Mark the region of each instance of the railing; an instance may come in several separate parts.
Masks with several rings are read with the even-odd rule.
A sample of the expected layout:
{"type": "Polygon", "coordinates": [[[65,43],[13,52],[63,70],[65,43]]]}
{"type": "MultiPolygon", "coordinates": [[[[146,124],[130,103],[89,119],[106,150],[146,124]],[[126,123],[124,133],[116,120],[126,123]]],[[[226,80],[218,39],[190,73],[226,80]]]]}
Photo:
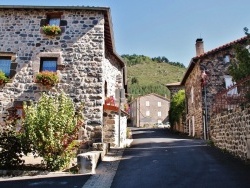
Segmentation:
{"type": "Polygon", "coordinates": [[[213,104],[213,108],[212,110],[213,114],[218,113],[225,111],[233,110],[239,107],[240,106],[244,106],[249,103],[250,103],[250,76],[247,77],[237,82],[237,84],[233,85],[227,89],[215,95],[213,104]]]}

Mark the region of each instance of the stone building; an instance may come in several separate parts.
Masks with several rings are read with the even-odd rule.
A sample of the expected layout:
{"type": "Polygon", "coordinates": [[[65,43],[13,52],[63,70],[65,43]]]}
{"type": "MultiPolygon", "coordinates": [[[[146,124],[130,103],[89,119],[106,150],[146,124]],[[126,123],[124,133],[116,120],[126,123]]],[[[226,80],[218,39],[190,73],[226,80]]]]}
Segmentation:
{"type": "Polygon", "coordinates": [[[209,139],[210,137],[209,133],[210,127],[210,115],[212,107],[214,95],[224,89],[228,88],[232,83],[232,77],[228,73],[228,68],[231,61],[235,58],[235,54],[233,46],[236,44],[245,44],[247,40],[247,37],[244,37],[237,40],[221,46],[207,52],[204,52],[203,39],[196,39],[196,56],[191,59],[189,66],[180,84],[185,86],[186,104],[186,128],[184,129],[189,135],[200,138],[209,139]]]}
{"type": "Polygon", "coordinates": [[[171,100],[173,96],[177,93],[179,92],[177,91],[184,89],[184,88],[183,84],[182,86],[180,82],[175,82],[177,83],[172,83],[166,84],[166,87],[170,90],[170,94],[171,100]]]}
{"type": "Polygon", "coordinates": [[[130,103],[130,116],[132,123],[133,127],[143,127],[148,125],[152,125],[155,123],[164,123],[169,121],[169,114],[170,100],[159,95],[153,93],[143,96],[141,96],[137,98],[130,103]]]}
{"type": "Polygon", "coordinates": [[[126,65],[115,51],[112,26],[110,9],[99,7],[65,6],[0,6],[0,69],[6,73],[11,80],[7,83],[0,86],[0,122],[3,126],[8,109],[13,107],[18,109],[18,113],[22,113],[22,107],[23,101],[34,101],[38,100],[42,92],[54,92],[63,91],[72,98],[77,107],[82,101],[86,105],[83,112],[85,119],[81,132],[80,139],[92,142],[100,142],[104,139],[102,138],[104,122],[103,117],[104,110],[103,106],[106,97],[115,96],[115,90],[119,88],[127,90],[126,71],[126,65]],[[50,89],[35,82],[35,78],[38,73],[45,70],[50,70],[56,72],[59,77],[59,83],[50,89]],[[43,26],[48,24],[60,26],[61,33],[56,35],[46,35],[43,30],[43,26]]]}

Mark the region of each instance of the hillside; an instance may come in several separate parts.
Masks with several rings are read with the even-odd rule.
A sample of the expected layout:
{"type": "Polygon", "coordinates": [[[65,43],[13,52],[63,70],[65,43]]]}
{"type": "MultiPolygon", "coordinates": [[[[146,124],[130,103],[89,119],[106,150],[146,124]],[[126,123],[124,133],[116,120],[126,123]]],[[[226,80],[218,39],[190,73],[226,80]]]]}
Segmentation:
{"type": "Polygon", "coordinates": [[[186,69],[182,64],[174,62],[169,62],[167,58],[151,58],[146,56],[140,55],[122,55],[122,59],[123,58],[127,64],[128,76],[128,87],[129,93],[136,98],[139,94],[142,95],[154,92],[160,95],[169,97],[169,92],[165,86],[166,84],[181,81],[186,69]]]}

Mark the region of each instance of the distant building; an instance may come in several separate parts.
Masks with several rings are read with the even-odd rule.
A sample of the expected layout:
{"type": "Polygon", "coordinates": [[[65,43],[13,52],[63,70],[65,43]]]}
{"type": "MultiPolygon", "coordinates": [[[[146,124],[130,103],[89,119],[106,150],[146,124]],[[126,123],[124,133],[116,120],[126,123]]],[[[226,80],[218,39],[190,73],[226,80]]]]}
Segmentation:
{"type": "Polygon", "coordinates": [[[159,95],[153,93],[143,96],[139,97],[130,103],[130,115],[133,127],[143,127],[146,125],[151,125],[155,123],[166,122],[169,120],[169,114],[170,100],[159,95]]]}

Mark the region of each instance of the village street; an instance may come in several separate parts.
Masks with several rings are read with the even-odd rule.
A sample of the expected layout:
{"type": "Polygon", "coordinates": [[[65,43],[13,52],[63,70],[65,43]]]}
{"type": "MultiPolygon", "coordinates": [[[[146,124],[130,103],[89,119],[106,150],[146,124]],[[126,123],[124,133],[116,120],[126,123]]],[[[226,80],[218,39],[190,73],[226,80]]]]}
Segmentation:
{"type": "Polygon", "coordinates": [[[124,151],[123,157],[120,163],[112,184],[112,188],[138,188],[140,187],[147,188],[184,187],[200,188],[209,187],[225,187],[230,188],[249,187],[250,183],[250,167],[212,147],[208,146],[204,140],[192,139],[174,135],[162,129],[133,129],[133,135],[134,141],[132,146],[124,151]]]}
{"type": "MultiPolygon", "coordinates": [[[[159,188],[170,187],[226,187],[248,187],[250,183],[249,175],[250,173],[250,166],[206,144],[204,140],[193,139],[183,136],[176,135],[165,129],[145,129],[133,128],[133,142],[130,148],[126,148],[120,162],[111,186],[113,188],[138,188],[142,187],[147,188],[155,187],[159,188]]],[[[58,188],[67,187],[73,188],[82,187],[87,181],[90,176],[75,175],[65,177],[38,178],[29,180],[23,180],[0,182],[0,187],[16,188],[19,187],[35,187],[33,188],[48,187],[58,188]]],[[[96,182],[89,187],[98,188],[109,186],[102,184],[101,179],[108,175],[105,173],[97,174],[96,182]]]]}

